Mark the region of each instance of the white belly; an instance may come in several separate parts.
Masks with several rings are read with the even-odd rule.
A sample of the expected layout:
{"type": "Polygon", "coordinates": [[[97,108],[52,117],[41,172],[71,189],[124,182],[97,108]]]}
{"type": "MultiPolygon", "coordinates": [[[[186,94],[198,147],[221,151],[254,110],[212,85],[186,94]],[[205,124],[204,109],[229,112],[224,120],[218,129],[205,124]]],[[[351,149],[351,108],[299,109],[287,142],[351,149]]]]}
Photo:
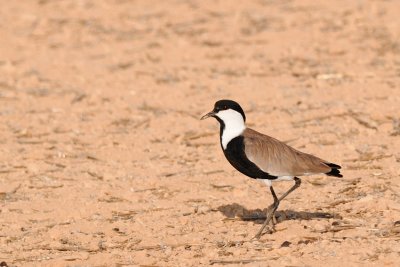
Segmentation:
{"type": "Polygon", "coordinates": [[[276,179],[272,180],[264,179],[258,179],[261,180],[269,187],[271,187],[273,182],[287,181],[291,181],[294,180],[294,176],[281,176],[276,179]]]}

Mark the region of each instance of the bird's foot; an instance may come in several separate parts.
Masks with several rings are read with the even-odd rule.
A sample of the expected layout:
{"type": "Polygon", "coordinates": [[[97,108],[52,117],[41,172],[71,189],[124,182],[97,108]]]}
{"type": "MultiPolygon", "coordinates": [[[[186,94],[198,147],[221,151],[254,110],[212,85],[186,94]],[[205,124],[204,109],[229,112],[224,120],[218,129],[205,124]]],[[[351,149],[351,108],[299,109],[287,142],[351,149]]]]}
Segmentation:
{"type": "Polygon", "coordinates": [[[273,226],[271,227],[267,227],[265,231],[258,233],[251,239],[251,241],[255,240],[259,240],[261,237],[262,236],[266,234],[274,234],[272,233],[276,232],[275,227],[273,226]]]}

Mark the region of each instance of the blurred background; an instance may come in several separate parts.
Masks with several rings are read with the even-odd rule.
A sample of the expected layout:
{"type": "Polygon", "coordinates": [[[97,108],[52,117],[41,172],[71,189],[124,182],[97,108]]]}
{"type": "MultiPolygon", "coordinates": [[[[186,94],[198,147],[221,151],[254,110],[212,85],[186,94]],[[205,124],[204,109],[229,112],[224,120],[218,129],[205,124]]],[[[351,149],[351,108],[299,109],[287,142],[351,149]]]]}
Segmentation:
{"type": "MultiPolygon", "coordinates": [[[[399,191],[400,133],[400,26],[398,17],[400,2],[394,0],[322,1],[300,0],[209,1],[103,0],[29,0],[1,2],[0,9],[0,259],[10,266],[127,266],[131,265],[170,266],[224,265],[229,264],[318,266],[321,261],[335,267],[344,261],[353,266],[372,264],[394,266],[399,265],[400,201],[399,191]],[[260,241],[247,242],[257,230],[261,221],[252,219],[272,202],[265,187],[235,171],[225,160],[219,144],[219,127],[215,121],[199,121],[200,116],[211,110],[215,101],[224,98],[239,101],[246,113],[250,127],[284,141],[294,147],[342,165],[345,178],[308,177],[299,190],[281,205],[276,234],[264,236],[260,241]]],[[[292,184],[283,183],[276,187],[280,193],[292,184]]]]}

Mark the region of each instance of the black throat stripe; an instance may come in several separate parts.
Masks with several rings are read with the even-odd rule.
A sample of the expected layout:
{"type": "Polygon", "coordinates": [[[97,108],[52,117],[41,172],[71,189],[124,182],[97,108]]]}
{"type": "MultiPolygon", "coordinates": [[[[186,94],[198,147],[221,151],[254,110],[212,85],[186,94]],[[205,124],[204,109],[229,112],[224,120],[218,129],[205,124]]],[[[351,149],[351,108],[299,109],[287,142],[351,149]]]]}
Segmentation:
{"type": "MultiPolygon", "coordinates": [[[[273,176],[263,171],[259,168],[252,162],[248,159],[245,153],[244,136],[239,136],[232,139],[228,144],[225,150],[222,148],[224,152],[225,156],[232,166],[239,171],[244,174],[252,178],[265,179],[273,180],[278,178],[277,176],[273,176]]],[[[222,143],[221,146],[222,147],[222,143]]]]}

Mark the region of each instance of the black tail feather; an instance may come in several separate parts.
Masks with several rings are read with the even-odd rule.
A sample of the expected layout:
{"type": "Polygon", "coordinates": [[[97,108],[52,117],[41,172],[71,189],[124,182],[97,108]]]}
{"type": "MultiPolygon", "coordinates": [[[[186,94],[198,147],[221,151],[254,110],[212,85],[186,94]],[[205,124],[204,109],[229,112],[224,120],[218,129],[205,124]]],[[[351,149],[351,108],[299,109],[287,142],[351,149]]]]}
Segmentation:
{"type": "Polygon", "coordinates": [[[326,173],[325,174],[329,176],[339,177],[343,177],[343,176],[340,172],[341,166],[331,163],[327,163],[325,164],[332,168],[330,172],[326,173]]]}
{"type": "Polygon", "coordinates": [[[327,165],[332,168],[337,169],[341,169],[341,166],[333,163],[324,163],[327,165]]]}

